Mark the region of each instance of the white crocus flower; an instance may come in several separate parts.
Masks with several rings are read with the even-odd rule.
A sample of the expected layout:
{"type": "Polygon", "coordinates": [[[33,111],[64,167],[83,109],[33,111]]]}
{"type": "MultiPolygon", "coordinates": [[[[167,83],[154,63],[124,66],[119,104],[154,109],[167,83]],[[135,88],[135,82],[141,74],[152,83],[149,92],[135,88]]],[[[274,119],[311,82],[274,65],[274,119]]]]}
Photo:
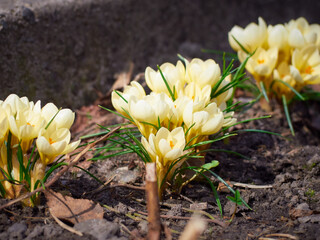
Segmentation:
{"type": "Polygon", "coordinates": [[[18,111],[23,111],[27,109],[28,109],[36,113],[39,113],[41,110],[41,102],[39,101],[37,101],[35,105],[33,101],[29,101],[27,97],[21,97],[21,98],[15,94],[11,94],[3,101],[2,105],[5,110],[6,110],[8,115],[16,115],[18,111]]]}
{"type": "Polygon", "coordinates": [[[186,153],[184,150],[186,142],[185,139],[185,135],[182,127],[178,127],[171,131],[163,127],[155,134],[150,134],[148,140],[144,137],[141,138],[141,142],[151,158],[152,161],[156,163],[159,192],[160,197],[161,195],[162,189],[160,189],[160,185],[167,173],[167,179],[169,179],[176,168],[178,168],[182,164],[185,159],[178,159],[186,153]],[[170,165],[174,163],[175,164],[168,173],[170,165]]]}
{"type": "MultiPolygon", "coordinates": [[[[161,71],[163,74],[173,94],[174,87],[175,89],[175,96],[176,98],[178,92],[182,89],[185,83],[185,69],[181,61],[178,61],[176,65],[176,66],[170,63],[165,63],[160,66],[161,71]]],[[[148,86],[153,92],[158,93],[165,93],[170,97],[172,96],[171,95],[163,79],[159,70],[156,71],[149,67],[147,67],[145,71],[145,76],[146,82],[148,86]]]]}
{"type": "Polygon", "coordinates": [[[307,29],[305,32],[305,38],[308,43],[315,43],[319,50],[320,48],[320,25],[318,24],[311,24],[307,29]]]}
{"type": "Polygon", "coordinates": [[[252,52],[258,48],[258,47],[262,47],[264,43],[266,40],[268,32],[267,31],[267,26],[264,20],[260,17],[259,17],[258,21],[258,25],[255,23],[251,23],[247,26],[244,29],[236,25],[231,30],[228,34],[228,37],[230,45],[235,51],[237,51],[241,50],[241,49],[240,45],[233,39],[235,38],[247,51],[252,52]]]}
{"type": "Polygon", "coordinates": [[[70,143],[71,135],[69,129],[65,128],[59,128],[61,129],[51,130],[47,129],[49,130],[42,129],[40,132],[36,141],[36,145],[40,155],[41,160],[44,165],[47,165],[53,162],[56,157],[60,155],[66,154],[74,150],[79,145],[80,141],[80,140],[70,143]]]}
{"type": "MultiPolygon", "coordinates": [[[[191,140],[192,138],[197,136],[212,135],[220,130],[224,123],[224,119],[223,112],[218,108],[216,103],[211,103],[205,107],[199,103],[195,105],[191,100],[186,105],[183,115],[183,119],[186,126],[189,130],[187,136],[187,141],[191,140]]],[[[192,143],[197,142],[196,137],[192,143]]]]}
{"type": "Polygon", "coordinates": [[[306,43],[304,37],[302,33],[299,29],[295,28],[296,29],[291,30],[289,34],[288,42],[291,47],[294,48],[302,48],[306,43]]]}
{"type": "Polygon", "coordinates": [[[8,119],[5,109],[0,105],[0,149],[2,145],[7,136],[9,130],[9,126],[8,119]]]}
{"type": "Polygon", "coordinates": [[[135,81],[131,81],[130,85],[124,87],[124,91],[122,92],[117,92],[113,91],[111,95],[111,99],[113,106],[118,112],[127,117],[128,117],[126,111],[128,111],[128,103],[132,98],[141,99],[146,96],[146,94],[143,88],[138,82],[135,81]],[[120,94],[121,96],[118,95],[120,94]]]}
{"type": "MultiPolygon", "coordinates": [[[[37,137],[40,131],[44,126],[45,124],[45,120],[41,115],[41,114],[37,112],[33,112],[33,111],[29,109],[25,109],[17,112],[15,117],[11,115],[8,119],[9,123],[10,131],[14,137],[19,141],[17,143],[21,140],[21,147],[23,151],[24,152],[25,152],[29,149],[33,139],[37,137]]],[[[12,143],[15,143],[14,139],[12,143]]]]}
{"type": "Polygon", "coordinates": [[[280,50],[287,51],[288,47],[288,31],[283,24],[278,24],[274,26],[268,26],[268,44],[270,48],[274,47],[279,49],[280,50]]]}
{"type": "Polygon", "coordinates": [[[289,37],[288,41],[289,45],[293,48],[302,48],[307,44],[316,44],[317,40],[318,32],[317,28],[313,27],[310,28],[310,26],[308,22],[305,18],[301,17],[296,20],[291,20],[286,26],[289,32],[289,37]]]}
{"type": "Polygon", "coordinates": [[[186,80],[189,84],[193,82],[197,85],[202,89],[203,88],[207,85],[209,85],[212,87],[218,82],[221,76],[221,71],[219,66],[214,60],[210,59],[204,61],[200,59],[196,58],[194,58],[190,63],[186,61],[186,80]]]}
{"type": "Polygon", "coordinates": [[[146,138],[142,137],[141,141],[143,145],[150,155],[151,159],[155,162],[157,156],[159,157],[159,161],[165,166],[167,166],[174,160],[178,159],[183,153],[185,145],[185,137],[184,132],[182,127],[176,128],[170,132],[167,128],[161,127],[156,134],[150,134],[147,142],[146,138]]]}
{"type": "Polygon", "coordinates": [[[49,126],[49,128],[56,128],[54,129],[65,128],[70,129],[74,121],[75,117],[75,113],[69,109],[63,109],[59,110],[53,103],[48,103],[42,108],[41,113],[42,117],[46,120],[46,124],[48,124],[52,119],[52,121],[49,126]]]}
{"type": "Polygon", "coordinates": [[[158,93],[152,93],[139,100],[134,98],[130,100],[129,105],[129,112],[134,121],[134,124],[136,124],[143,136],[148,137],[150,133],[153,133],[157,130],[152,125],[159,127],[163,121],[167,121],[169,111],[170,107],[168,105],[168,96],[164,93],[156,94],[158,93]]]}
{"type": "Polygon", "coordinates": [[[237,118],[232,117],[234,116],[234,112],[229,112],[224,114],[224,118],[223,127],[228,127],[236,123],[237,122],[237,118]]]}
{"type": "Polygon", "coordinates": [[[189,101],[189,98],[184,95],[181,93],[177,99],[173,102],[170,98],[168,102],[169,110],[167,120],[169,121],[165,124],[162,126],[166,126],[168,128],[173,129],[182,125],[183,121],[183,112],[187,102],[189,101]]]}
{"type": "MultiPolygon", "coordinates": [[[[255,79],[259,81],[259,77],[261,76],[263,77],[267,77],[271,75],[276,65],[278,57],[278,49],[276,48],[271,48],[267,50],[266,50],[262,48],[258,48],[252,57],[248,59],[248,61],[246,65],[246,69],[255,77],[255,79]]],[[[242,62],[246,59],[247,55],[247,54],[242,51],[239,51],[238,54],[240,61],[242,62]]]]}
{"type": "Polygon", "coordinates": [[[295,50],[292,55],[292,65],[299,71],[305,85],[310,84],[316,84],[320,83],[320,60],[319,49],[314,45],[308,45],[300,50],[298,49],[295,50]]]}
{"type": "MultiPolygon", "coordinates": [[[[212,88],[209,84],[202,87],[202,88],[194,82],[191,82],[184,88],[183,95],[186,96],[193,101],[197,101],[196,102],[203,100],[205,103],[209,103],[210,99],[210,96],[212,88]]],[[[183,93],[179,94],[180,95],[183,93]]]]}

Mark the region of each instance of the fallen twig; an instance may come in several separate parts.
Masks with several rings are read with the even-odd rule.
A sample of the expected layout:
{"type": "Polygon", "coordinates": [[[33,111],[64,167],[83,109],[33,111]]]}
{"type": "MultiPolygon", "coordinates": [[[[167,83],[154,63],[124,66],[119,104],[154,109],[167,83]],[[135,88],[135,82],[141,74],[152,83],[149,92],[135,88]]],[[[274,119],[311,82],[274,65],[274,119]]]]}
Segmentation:
{"type": "Polygon", "coordinates": [[[149,224],[148,229],[148,233],[147,238],[151,240],[156,240],[160,239],[161,227],[160,212],[159,203],[158,188],[157,184],[156,167],[156,163],[147,163],[146,166],[146,197],[147,201],[148,219],[149,224]]]}
{"type": "MultiPolygon", "coordinates": [[[[165,215],[160,215],[160,218],[171,219],[185,220],[189,220],[192,218],[190,217],[179,216],[165,215]]],[[[229,225],[225,223],[216,219],[208,219],[204,218],[206,219],[202,219],[208,222],[211,222],[221,226],[221,227],[225,228],[229,225]]],[[[139,213],[143,215],[148,215],[147,213],[140,211],[136,211],[139,213]]]]}
{"type": "Polygon", "coordinates": [[[107,186],[105,187],[108,188],[123,187],[129,188],[137,190],[146,190],[146,187],[142,186],[137,186],[128,184],[124,184],[118,183],[120,184],[115,184],[107,186]]]}
{"type": "Polygon", "coordinates": [[[273,188],[273,185],[258,185],[248,184],[235,182],[231,182],[233,185],[234,186],[246,188],[257,189],[273,188]]]}
{"type": "Polygon", "coordinates": [[[80,231],[78,231],[64,223],[60,220],[51,212],[50,207],[49,210],[51,215],[58,224],[58,225],[67,230],[71,232],[80,236],[84,236],[83,235],[80,231]]]}
{"type": "Polygon", "coordinates": [[[128,233],[132,238],[133,239],[138,239],[136,240],[141,239],[141,237],[136,235],[134,232],[129,230],[124,224],[120,223],[120,225],[124,232],[128,233]]]}
{"type": "MultiPolygon", "coordinates": [[[[279,233],[274,233],[272,234],[268,234],[264,236],[267,237],[281,237],[281,239],[286,238],[294,240],[295,240],[299,239],[295,236],[289,234],[279,233]]],[[[261,239],[260,237],[259,239],[261,239]]]]}
{"type": "Polygon", "coordinates": [[[40,187],[31,192],[21,196],[18,198],[12,200],[5,204],[1,206],[0,207],[0,211],[4,208],[8,207],[15,203],[19,202],[24,199],[29,198],[35,194],[35,193],[44,191],[47,187],[48,188],[54,183],[66,172],[72,167],[77,164],[86,153],[98,143],[105,140],[111,135],[115,132],[120,129],[120,126],[115,128],[105,135],[93,142],[89,144],[75,157],[73,161],[71,161],[68,165],[63,167],[51,180],[44,185],[44,188],[40,187]]]}

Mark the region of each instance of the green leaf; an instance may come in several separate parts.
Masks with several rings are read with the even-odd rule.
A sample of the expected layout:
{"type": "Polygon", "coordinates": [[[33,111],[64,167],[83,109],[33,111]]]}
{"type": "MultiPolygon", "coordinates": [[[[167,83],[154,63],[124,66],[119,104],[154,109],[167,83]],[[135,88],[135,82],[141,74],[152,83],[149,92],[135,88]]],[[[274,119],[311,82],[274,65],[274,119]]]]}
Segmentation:
{"type": "Polygon", "coordinates": [[[207,163],[201,166],[202,168],[206,169],[210,169],[218,166],[219,165],[219,161],[215,160],[214,160],[209,163],[207,163]]]}
{"type": "Polygon", "coordinates": [[[233,202],[239,206],[243,205],[243,201],[242,203],[240,192],[237,190],[236,189],[234,196],[235,197],[227,196],[227,197],[229,200],[233,202]]]}

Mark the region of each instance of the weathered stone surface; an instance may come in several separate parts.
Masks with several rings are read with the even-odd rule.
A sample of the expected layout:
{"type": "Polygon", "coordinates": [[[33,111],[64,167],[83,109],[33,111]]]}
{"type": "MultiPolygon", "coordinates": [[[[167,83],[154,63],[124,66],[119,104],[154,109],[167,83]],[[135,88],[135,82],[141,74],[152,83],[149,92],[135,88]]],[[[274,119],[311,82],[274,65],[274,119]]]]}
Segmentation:
{"type": "Polygon", "coordinates": [[[197,1],[179,0],[158,0],[154,1],[144,0],[137,1],[129,0],[0,0],[0,99],[4,99],[8,94],[14,92],[21,96],[25,95],[34,100],[40,99],[44,102],[53,101],[60,106],[76,108],[81,105],[90,103],[97,98],[97,91],[104,93],[108,91],[114,80],[113,74],[124,69],[130,61],[135,62],[135,72],[144,71],[145,67],[149,65],[153,67],[165,61],[177,61],[176,53],[180,53],[190,57],[200,56],[205,58],[211,56],[200,52],[200,48],[206,48],[230,51],[227,39],[227,33],[234,24],[244,26],[262,16],[270,24],[285,22],[303,15],[311,23],[320,22],[320,16],[318,12],[320,1],[304,0],[278,0],[234,1],[202,0],[197,1]]]}

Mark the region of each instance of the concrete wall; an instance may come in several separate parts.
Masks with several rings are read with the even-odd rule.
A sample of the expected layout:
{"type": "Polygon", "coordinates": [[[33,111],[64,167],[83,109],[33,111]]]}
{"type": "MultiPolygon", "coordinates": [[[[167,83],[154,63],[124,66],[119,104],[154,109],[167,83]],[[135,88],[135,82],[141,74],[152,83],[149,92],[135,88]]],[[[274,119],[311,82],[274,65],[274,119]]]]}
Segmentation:
{"type": "Polygon", "coordinates": [[[168,61],[176,62],[178,52],[187,56],[208,58],[213,56],[199,52],[201,48],[217,49],[231,51],[227,39],[227,32],[236,24],[244,26],[261,16],[270,24],[282,23],[304,15],[310,23],[320,23],[320,1],[312,0],[245,0],[239,1],[197,0],[16,0],[0,0],[0,99],[4,99],[9,94],[13,92],[21,96],[25,95],[34,100],[40,99],[45,103],[53,100],[57,105],[67,107],[78,107],[84,104],[91,104],[97,97],[97,91],[104,93],[108,91],[114,80],[114,74],[126,68],[131,60],[135,65],[134,73],[142,71],[149,65],[153,66],[168,61]]]}

